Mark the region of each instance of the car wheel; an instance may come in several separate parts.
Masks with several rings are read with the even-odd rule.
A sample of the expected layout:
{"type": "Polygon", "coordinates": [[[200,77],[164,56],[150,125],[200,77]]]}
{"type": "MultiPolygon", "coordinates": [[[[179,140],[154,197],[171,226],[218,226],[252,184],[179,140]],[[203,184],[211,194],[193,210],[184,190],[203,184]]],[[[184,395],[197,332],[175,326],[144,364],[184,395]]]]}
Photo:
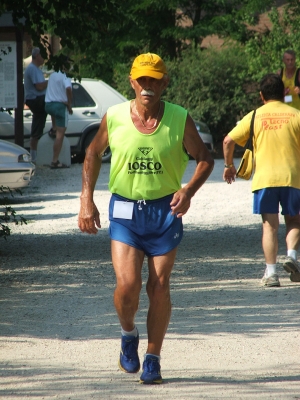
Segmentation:
{"type": "Polygon", "coordinates": [[[85,154],[87,149],[94,138],[97,132],[97,130],[93,130],[87,134],[84,140],[83,151],[84,149],[84,154],[85,154]]]}
{"type": "MultiPolygon", "coordinates": [[[[94,130],[87,134],[87,135],[84,141],[84,154],[92,141],[97,132],[97,130],[94,130]]],[[[110,162],[111,158],[111,153],[109,145],[104,152],[102,156],[102,162],[106,163],[110,162]]]]}
{"type": "Polygon", "coordinates": [[[104,152],[102,156],[102,162],[106,163],[110,162],[111,158],[111,151],[109,145],[104,152]]]}

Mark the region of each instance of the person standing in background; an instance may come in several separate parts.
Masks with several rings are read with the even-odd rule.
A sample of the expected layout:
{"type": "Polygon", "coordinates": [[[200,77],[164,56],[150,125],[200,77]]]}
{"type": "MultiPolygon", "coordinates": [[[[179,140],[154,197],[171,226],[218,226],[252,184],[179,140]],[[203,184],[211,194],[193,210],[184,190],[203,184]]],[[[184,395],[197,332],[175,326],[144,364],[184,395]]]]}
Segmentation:
{"type": "MultiPolygon", "coordinates": [[[[262,246],[265,258],[265,272],[260,284],[267,287],[281,286],[277,272],[277,265],[279,218],[279,206],[281,206],[281,213],[284,217],[286,232],[286,246],[287,254],[283,264],[285,271],[289,273],[291,282],[300,282],[300,267],[297,260],[300,241],[300,111],[283,103],[285,89],[282,81],[277,74],[266,74],[260,82],[260,95],[264,105],[256,110],[254,127],[253,146],[254,150],[255,168],[252,182],[253,202],[253,214],[260,214],[262,219],[262,246]]],[[[251,110],[240,122],[224,139],[223,144],[225,166],[222,178],[229,184],[235,181],[236,171],[233,161],[233,157],[235,144],[244,146],[250,135],[250,122],[253,114],[251,110]]]]}
{"type": "Polygon", "coordinates": [[[40,49],[36,47],[32,51],[32,61],[25,70],[24,77],[25,103],[29,108],[33,115],[32,118],[31,134],[30,147],[30,152],[33,162],[36,162],[38,140],[42,136],[45,125],[47,114],[45,110],[45,95],[48,82],[45,78],[43,73],[40,68],[44,63],[44,59],[40,53],[40,49]]]}
{"type": "Polygon", "coordinates": [[[300,110],[300,68],[296,68],[296,55],[295,51],[291,50],[286,50],[283,55],[283,62],[285,66],[281,69],[276,72],[281,78],[284,84],[285,92],[284,102],[293,107],[300,110]]]}
{"type": "Polygon", "coordinates": [[[65,63],[62,67],[62,71],[54,72],[50,75],[47,88],[45,102],[45,109],[46,113],[50,114],[52,119],[52,126],[51,133],[55,132],[55,138],[53,146],[53,158],[50,167],[52,169],[65,168],[69,167],[58,160],[63,143],[64,136],[68,125],[68,115],[73,113],[72,106],[72,86],[71,79],[66,76],[67,67],[66,66],[70,60],[66,56],[65,63]]]}

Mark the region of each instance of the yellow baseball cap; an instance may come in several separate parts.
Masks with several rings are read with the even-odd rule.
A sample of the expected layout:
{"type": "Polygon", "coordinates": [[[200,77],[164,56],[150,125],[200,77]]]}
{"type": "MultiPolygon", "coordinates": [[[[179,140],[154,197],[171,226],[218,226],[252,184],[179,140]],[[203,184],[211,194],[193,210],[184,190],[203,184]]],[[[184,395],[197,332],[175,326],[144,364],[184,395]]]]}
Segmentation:
{"type": "Polygon", "coordinates": [[[161,58],[157,55],[153,53],[140,54],[142,55],[137,56],[133,62],[131,70],[130,75],[132,79],[137,79],[143,76],[148,76],[157,79],[162,79],[165,74],[167,74],[167,70],[165,64],[161,58]]]}

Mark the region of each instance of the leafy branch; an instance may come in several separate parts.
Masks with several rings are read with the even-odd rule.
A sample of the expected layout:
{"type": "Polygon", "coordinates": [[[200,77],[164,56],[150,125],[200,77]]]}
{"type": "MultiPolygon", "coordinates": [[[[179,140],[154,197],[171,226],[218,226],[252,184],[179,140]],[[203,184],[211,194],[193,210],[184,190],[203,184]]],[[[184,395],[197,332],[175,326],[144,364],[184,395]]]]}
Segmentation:
{"type": "Polygon", "coordinates": [[[16,225],[20,225],[27,224],[27,220],[22,216],[17,215],[17,212],[11,206],[9,201],[8,194],[12,197],[14,197],[14,193],[22,194],[21,190],[19,189],[12,190],[8,187],[0,186],[0,205],[4,207],[0,211],[0,238],[7,240],[7,237],[11,235],[11,230],[7,224],[7,223],[11,222],[16,225]]]}

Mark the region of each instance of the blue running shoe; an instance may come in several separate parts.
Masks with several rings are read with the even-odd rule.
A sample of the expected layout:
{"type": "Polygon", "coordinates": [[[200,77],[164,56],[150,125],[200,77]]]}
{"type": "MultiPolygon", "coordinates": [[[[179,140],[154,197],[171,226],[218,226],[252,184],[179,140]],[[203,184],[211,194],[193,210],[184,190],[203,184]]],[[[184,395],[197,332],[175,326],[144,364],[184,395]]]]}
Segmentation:
{"type": "Polygon", "coordinates": [[[119,361],[119,368],[123,371],[129,373],[137,373],[140,369],[140,363],[138,355],[139,335],[135,336],[126,336],[122,335],[121,340],[121,349],[119,361]]]}
{"type": "Polygon", "coordinates": [[[143,370],[142,374],[140,378],[140,383],[145,384],[161,384],[162,382],[162,377],[160,372],[160,368],[159,357],[158,357],[151,355],[147,355],[144,362],[143,363],[143,370]]]}

